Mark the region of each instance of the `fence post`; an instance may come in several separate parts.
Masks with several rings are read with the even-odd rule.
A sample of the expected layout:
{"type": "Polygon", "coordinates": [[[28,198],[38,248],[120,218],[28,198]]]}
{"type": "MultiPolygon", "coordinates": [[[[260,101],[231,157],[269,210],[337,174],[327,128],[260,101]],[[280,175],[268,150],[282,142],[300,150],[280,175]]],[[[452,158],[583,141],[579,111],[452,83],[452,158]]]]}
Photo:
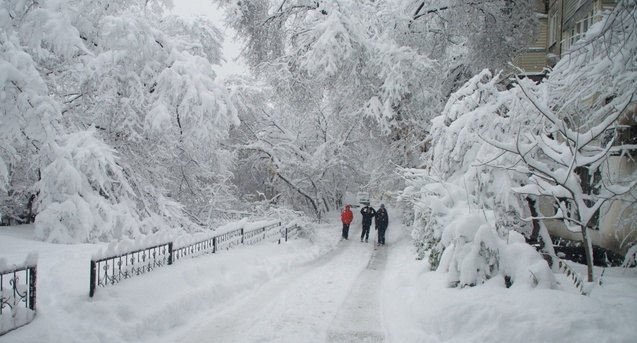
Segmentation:
{"type": "Polygon", "coordinates": [[[217,236],[213,237],[213,253],[216,253],[217,249],[217,236]]]}
{"type": "Polygon", "coordinates": [[[244,228],[242,228],[240,229],[241,235],[241,244],[244,244],[244,228]]]}
{"type": "Polygon", "coordinates": [[[29,287],[29,308],[34,311],[35,311],[36,307],[36,291],[37,269],[37,265],[28,268],[30,276],[29,287]]]}
{"type": "Polygon", "coordinates": [[[92,260],[90,262],[90,289],[89,293],[90,297],[93,297],[95,292],[96,272],[96,262],[92,260]]]}
{"type": "Polygon", "coordinates": [[[288,239],[288,227],[286,227],[285,230],[285,240],[287,243],[288,239]]]}
{"type": "Polygon", "coordinates": [[[168,265],[172,265],[173,259],[173,242],[169,242],[168,245],[168,265]]]}

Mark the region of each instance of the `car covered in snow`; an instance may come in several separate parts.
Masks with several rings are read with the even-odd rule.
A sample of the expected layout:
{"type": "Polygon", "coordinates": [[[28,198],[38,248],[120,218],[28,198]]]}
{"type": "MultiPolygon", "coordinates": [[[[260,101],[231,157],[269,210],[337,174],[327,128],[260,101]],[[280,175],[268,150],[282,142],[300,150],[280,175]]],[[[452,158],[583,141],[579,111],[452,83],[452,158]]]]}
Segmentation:
{"type": "Polygon", "coordinates": [[[370,203],[370,197],[368,192],[358,192],[357,195],[357,200],[359,204],[364,205],[369,205],[370,203]]]}

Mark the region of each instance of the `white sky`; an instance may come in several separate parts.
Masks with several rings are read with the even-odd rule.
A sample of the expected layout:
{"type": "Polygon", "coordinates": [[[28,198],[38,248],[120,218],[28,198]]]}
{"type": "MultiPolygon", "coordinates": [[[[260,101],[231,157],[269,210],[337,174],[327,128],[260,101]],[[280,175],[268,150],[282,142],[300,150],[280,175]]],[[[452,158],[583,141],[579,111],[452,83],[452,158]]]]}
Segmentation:
{"type": "Polygon", "coordinates": [[[199,15],[203,15],[209,17],[222,32],[226,35],[224,40],[223,49],[226,62],[221,66],[214,66],[214,69],[221,80],[232,74],[239,74],[244,72],[248,69],[243,62],[238,59],[240,51],[240,44],[234,41],[234,32],[231,28],[226,28],[223,17],[223,10],[212,4],[211,0],[173,0],[174,6],[173,13],[185,17],[191,17],[199,15]]]}

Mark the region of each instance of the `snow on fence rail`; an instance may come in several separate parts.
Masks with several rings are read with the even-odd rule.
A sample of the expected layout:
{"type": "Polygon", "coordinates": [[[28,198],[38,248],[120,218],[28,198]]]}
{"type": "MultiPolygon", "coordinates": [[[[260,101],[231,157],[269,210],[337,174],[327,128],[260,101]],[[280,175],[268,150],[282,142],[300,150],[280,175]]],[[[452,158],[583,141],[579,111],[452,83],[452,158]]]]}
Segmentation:
{"type": "Polygon", "coordinates": [[[38,257],[37,253],[30,253],[24,262],[19,265],[15,265],[9,266],[6,259],[0,257],[0,336],[6,333],[29,323],[34,319],[36,307],[36,286],[37,264],[38,257]]]}
{"type": "Polygon", "coordinates": [[[186,240],[182,239],[154,245],[150,247],[123,253],[114,253],[114,251],[130,250],[130,246],[120,249],[109,247],[106,253],[100,252],[92,257],[90,264],[90,287],[89,296],[93,297],[98,286],[104,287],[108,285],[113,285],[125,279],[152,271],[156,268],[171,264],[184,257],[196,257],[204,254],[215,253],[221,249],[229,249],[239,245],[250,245],[264,240],[280,242],[298,234],[299,226],[283,227],[279,221],[262,221],[252,223],[240,222],[241,227],[237,228],[229,226],[216,232],[212,235],[208,234],[202,234],[194,236],[186,240]]]}

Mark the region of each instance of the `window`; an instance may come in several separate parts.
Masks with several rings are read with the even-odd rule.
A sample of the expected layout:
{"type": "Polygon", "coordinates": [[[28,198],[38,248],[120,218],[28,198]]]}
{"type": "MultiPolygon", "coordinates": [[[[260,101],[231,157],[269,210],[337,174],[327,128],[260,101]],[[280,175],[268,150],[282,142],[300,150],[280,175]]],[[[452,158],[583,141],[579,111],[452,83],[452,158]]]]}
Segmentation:
{"type": "Polygon", "coordinates": [[[571,29],[570,34],[570,46],[571,46],[581,38],[581,34],[582,22],[580,21],[575,24],[571,29]]]}
{"type": "Polygon", "coordinates": [[[591,10],[586,18],[582,21],[583,29],[582,33],[583,33],[587,32],[589,28],[593,25],[594,21],[594,14],[595,14],[594,10],[591,10]]]}
{"type": "Polygon", "coordinates": [[[607,129],[602,137],[602,143],[607,144],[613,139],[613,146],[618,147],[623,147],[620,149],[614,149],[610,154],[614,156],[621,156],[625,155],[632,156],[637,156],[637,149],[633,148],[637,145],[637,125],[620,125],[616,127],[607,129]]]}
{"type": "Polygon", "coordinates": [[[549,28],[549,45],[556,43],[557,39],[557,33],[559,28],[558,25],[558,18],[559,20],[558,12],[553,13],[553,14],[550,19],[549,28]]]}

